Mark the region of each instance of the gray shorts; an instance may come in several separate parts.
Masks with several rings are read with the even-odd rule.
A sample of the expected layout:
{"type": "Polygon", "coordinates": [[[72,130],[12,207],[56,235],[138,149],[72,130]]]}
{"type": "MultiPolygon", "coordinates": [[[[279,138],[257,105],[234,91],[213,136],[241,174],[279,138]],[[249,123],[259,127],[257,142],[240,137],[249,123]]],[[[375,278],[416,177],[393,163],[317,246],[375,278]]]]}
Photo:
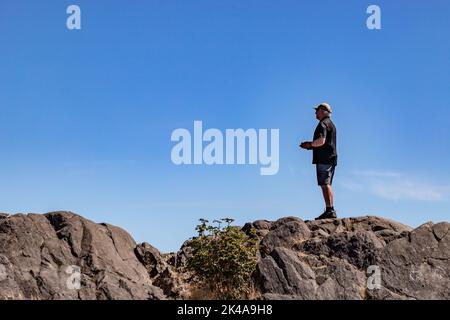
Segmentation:
{"type": "Polygon", "coordinates": [[[319,186],[326,185],[332,185],[333,178],[335,170],[335,165],[323,164],[316,164],[317,181],[319,186]]]}

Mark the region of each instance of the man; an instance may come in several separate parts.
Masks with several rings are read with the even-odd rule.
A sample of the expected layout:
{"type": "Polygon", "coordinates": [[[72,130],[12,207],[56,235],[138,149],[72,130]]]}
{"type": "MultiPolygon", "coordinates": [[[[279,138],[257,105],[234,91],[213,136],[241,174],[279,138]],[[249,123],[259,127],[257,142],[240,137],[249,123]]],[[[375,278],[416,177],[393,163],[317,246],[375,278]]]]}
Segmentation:
{"type": "Polygon", "coordinates": [[[315,107],[316,119],[320,121],[314,132],[313,141],[306,141],[299,144],[302,149],[313,150],[313,164],[316,164],[317,183],[321,187],[326,206],[325,210],[316,220],[321,219],[336,218],[336,212],[333,205],[332,183],[336,164],[337,166],[336,137],[336,129],[330,118],[332,110],[329,104],[325,103],[322,103],[315,107]]]}

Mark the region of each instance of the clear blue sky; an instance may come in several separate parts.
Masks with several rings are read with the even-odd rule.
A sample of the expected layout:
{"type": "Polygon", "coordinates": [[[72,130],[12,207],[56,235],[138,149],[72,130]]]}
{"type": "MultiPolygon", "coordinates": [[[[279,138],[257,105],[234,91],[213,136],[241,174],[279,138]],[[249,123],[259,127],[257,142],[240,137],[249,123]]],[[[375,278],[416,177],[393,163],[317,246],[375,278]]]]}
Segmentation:
{"type": "Polygon", "coordinates": [[[309,152],[299,150],[298,142],[310,139],[316,124],[312,106],[327,100],[334,109],[333,118],[337,127],[339,160],[334,182],[335,206],[340,216],[380,215],[414,226],[427,221],[450,221],[450,40],[450,1],[445,1],[242,1],[68,1],[0,0],[0,211],[11,213],[71,210],[97,222],[108,222],[125,228],[139,241],[147,241],[164,251],[177,250],[185,239],[193,235],[198,218],[234,217],[239,224],[258,219],[273,220],[290,214],[310,220],[322,212],[323,202],[309,152]],[[261,176],[257,166],[176,166],[170,161],[171,133],[176,128],[192,128],[194,120],[202,120],[205,128],[280,128],[280,170],[276,176],[261,176]],[[66,27],[66,7],[71,4],[80,5],[82,13],[82,30],[69,31],[66,27]],[[380,5],[382,14],[382,30],[366,29],[366,9],[370,3],[380,5]]]}

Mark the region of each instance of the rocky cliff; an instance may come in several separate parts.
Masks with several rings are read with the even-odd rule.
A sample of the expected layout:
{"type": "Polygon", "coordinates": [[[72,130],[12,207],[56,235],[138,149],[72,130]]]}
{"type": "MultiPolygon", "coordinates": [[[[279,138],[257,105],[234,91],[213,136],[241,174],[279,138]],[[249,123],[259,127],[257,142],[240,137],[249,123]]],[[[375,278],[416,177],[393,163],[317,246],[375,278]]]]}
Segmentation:
{"type": "MultiPolygon", "coordinates": [[[[292,216],[273,222],[261,220],[246,224],[242,230],[256,229],[261,238],[256,277],[259,299],[450,299],[450,224],[446,222],[425,224],[413,230],[403,224],[377,217],[366,217],[305,221],[292,216]]],[[[127,232],[120,228],[105,223],[97,224],[71,212],[54,212],[45,214],[20,214],[12,215],[0,214],[0,299],[180,299],[189,297],[189,275],[183,272],[183,266],[190,253],[188,243],[184,244],[178,253],[163,254],[147,243],[137,244],[127,232]]]]}

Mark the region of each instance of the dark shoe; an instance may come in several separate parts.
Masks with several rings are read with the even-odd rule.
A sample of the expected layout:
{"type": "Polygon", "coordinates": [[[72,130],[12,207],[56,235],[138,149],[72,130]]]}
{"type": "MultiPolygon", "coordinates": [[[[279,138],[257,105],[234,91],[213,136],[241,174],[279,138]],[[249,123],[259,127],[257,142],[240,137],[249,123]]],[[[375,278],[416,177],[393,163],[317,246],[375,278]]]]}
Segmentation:
{"type": "Polygon", "coordinates": [[[319,216],[320,217],[315,218],[315,220],[328,219],[335,219],[336,217],[336,211],[334,210],[327,211],[326,209],[326,211],[319,216]]]}

